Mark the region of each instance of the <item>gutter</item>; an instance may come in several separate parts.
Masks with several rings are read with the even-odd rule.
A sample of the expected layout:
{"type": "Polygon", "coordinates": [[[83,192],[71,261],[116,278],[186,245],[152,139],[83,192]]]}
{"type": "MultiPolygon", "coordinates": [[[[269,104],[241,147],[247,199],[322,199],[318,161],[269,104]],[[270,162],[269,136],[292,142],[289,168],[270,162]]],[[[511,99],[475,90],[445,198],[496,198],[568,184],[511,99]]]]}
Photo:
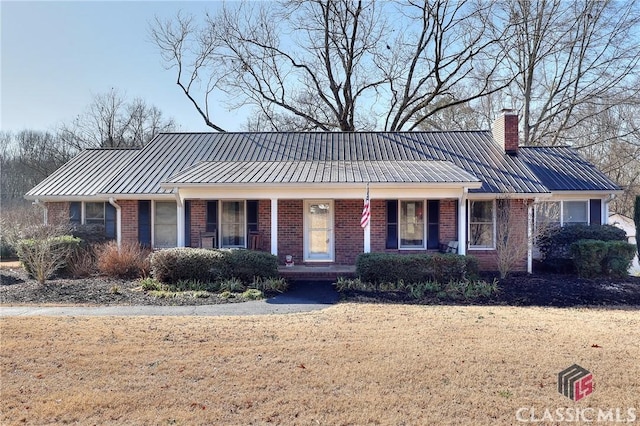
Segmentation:
{"type": "Polygon", "coordinates": [[[609,216],[609,204],[617,197],[617,193],[611,193],[604,201],[602,214],[603,216],[601,221],[605,224],[608,224],[609,216]]]}
{"type": "Polygon", "coordinates": [[[31,203],[34,205],[39,207],[43,209],[43,224],[46,225],[48,224],[48,209],[47,205],[38,199],[37,198],[31,203]]]}
{"type": "Polygon", "coordinates": [[[122,226],[121,225],[121,206],[116,203],[114,198],[110,197],[108,201],[116,210],[116,229],[117,241],[118,249],[122,248],[121,247],[121,242],[122,238],[121,231],[122,226]]]}

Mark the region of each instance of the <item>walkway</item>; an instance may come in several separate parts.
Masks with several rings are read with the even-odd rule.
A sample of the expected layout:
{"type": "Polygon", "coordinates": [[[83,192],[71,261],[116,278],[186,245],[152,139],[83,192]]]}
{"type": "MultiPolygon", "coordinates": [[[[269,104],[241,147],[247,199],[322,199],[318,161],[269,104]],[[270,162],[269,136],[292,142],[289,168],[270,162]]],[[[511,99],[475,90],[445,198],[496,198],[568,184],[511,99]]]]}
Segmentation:
{"type": "Polygon", "coordinates": [[[339,301],[339,295],[329,282],[311,282],[301,281],[293,284],[287,292],[266,300],[212,305],[184,306],[97,306],[93,307],[77,306],[32,306],[0,307],[0,317],[13,316],[236,316],[259,315],[286,314],[311,311],[323,309],[339,301]]]}

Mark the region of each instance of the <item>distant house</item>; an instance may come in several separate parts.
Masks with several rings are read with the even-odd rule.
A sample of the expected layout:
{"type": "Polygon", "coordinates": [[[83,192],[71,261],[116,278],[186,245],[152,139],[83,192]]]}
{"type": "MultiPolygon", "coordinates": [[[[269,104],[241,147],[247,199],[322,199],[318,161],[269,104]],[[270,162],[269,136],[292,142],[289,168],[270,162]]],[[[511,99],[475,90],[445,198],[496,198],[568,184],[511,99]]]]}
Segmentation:
{"type": "MultiPolygon", "coordinates": [[[[512,230],[525,235],[533,231],[532,220],[538,206],[554,205],[554,217],[544,217],[561,225],[573,223],[607,223],[609,201],[621,189],[570,147],[519,147],[517,116],[506,110],[494,123],[492,131],[400,132],[162,133],[140,150],[86,149],[26,194],[26,198],[44,206],[49,222],[58,217],[78,223],[104,223],[107,234],[119,241],[136,241],[155,248],[197,246],[262,249],[277,255],[281,264],[289,254],[298,265],[352,265],[360,252],[416,253],[437,251],[441,245],[456,241],[458,253],[477,255],[483,270],[496,269],[497,199],[506,199],[521,220],[512,230]],[[368,183],[371,209],[370,225],[361,229],[360,220],[368,183]]],[[[523,257],[518,269],[530,270],[531,254],[523,257]]]]}
{"type": "MultiPolygon", "coordinates": [[[[628,242],[635,245],[638,237],[636,234],[636,227],[633,219],[623,215],[615,213],[609,215],[608,224],[615,226],[625,231],[627,238],[628,242]]],[[[637,253],[632,262],[630,269],[630,273],[633,275],[640,276],[640,265],[637,253]]]]}

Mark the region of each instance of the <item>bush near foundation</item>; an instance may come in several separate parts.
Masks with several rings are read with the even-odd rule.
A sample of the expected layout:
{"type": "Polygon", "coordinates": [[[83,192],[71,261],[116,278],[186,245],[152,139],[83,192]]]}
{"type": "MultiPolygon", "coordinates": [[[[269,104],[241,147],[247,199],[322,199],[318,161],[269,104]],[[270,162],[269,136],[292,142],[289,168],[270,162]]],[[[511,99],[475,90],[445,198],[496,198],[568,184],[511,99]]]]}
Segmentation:
{"type": "Polygon", "coordinates": [[[257,280],[264,279],[269,279],[277,277],[277,258],[270,253],[248,250],[219,250],[188,248],[173,248],[155,252],[151,257],[151,268],[153,277],[162,282],[172,284],[182,280],[193,280],[205,283],[228,281],[234,279],[238,280],[246,286],[257,280]]]}
{"type": "Polygon", "coordinates": [[[249,250],[229,250],[227,256],[230,268],[231,276],[240,280],[247,285],[257,279],[263,279],[274,278],[278,276],[278,266],[277,257],[268,252],[249,250]]]}
{"type": "Polygon", "coordinates": [[[164,283],[174,284],[181,280],[195,280],[203,282],[215,282],[229,275],[229,266],[226,253],[221,251],[215,250],[188,248],[172,248],[158,251],[153,253],[150,260],[151,264],[151,272],[153,277],[164,283]]]}
{"type": "Polygon", "coordinates": [[[395,283],[401,281],[407,283],[415,283],[433,281],[441,283],[447,283],[453,281],[463,281],[474,277],[478,271],[477,259],[471,256],[452,254],[414,254],[406,255],[390,253],[366,253],[358,256],[356,263],[356,274],[363,282],[380,283],[395,283]]]}
{"type": "Polygon", "coordinates": [[[574,266],[571,245],[581,240],[620,241],[626,242],[626,234],[623,230],[611,225],[570,225],[559,228],[551,228],[538,238],[537,245],[543,257],[542,266],[547,269],[557,272],[574,272],[574,266]]]}
{"type": "Polygon", "coordinates": [[[577,241],[570,246],[572,258],[575,269],[579,276],[587,278],[591,278],[601,276],[624,277],[628,274],[628,270],[635,254],[635,246],[623,241],[606,241],[585,239],[577,241]]]}
{"type": "Polygon", "coordinates": [[[115,240],[102,245],[97,248],[97,267],[101,274],[116,278],[139,278],[146,277],[149,273],[150,268],[149,259],[150,251],[137,243],[122,242],[120,248],[115,240]]]}
{"type": "MultiPolygon", "coordinates": [[[[37,280],[40,284],[44,284],[46,280],[50,278],[58,271],[67,267],[69,258],[77,251],[80,246],[81,240],[70,235],[52,236],[48,236],[45,234],[32,238],[19,240],[17,246],[18,256],[25,270],[29,275],[37,280]]],[[[42,228],[47,229],[44,225],[42,228]]]]}

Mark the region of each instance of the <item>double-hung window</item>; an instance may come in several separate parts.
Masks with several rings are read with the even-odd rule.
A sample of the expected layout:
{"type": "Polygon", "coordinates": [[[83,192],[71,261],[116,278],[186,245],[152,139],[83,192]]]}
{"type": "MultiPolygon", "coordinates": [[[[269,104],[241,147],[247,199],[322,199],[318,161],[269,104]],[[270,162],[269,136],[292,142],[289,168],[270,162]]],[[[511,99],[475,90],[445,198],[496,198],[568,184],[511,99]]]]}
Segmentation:
{"type": "Polygon", "coordinates": [[[469,202],[469,249],[491,249],[495,248],[495,223],[496,219],[495,210],[495,201],[491,200],[477,200],[469,202]]]}
{"type": "Polygon", "coordinates": [[[551,227],[564,226],[578,224],[590,224],[589,200],[565,201],[547,201],[536,204],[535,209],[535,223],[537,231],[551,227]]]}

